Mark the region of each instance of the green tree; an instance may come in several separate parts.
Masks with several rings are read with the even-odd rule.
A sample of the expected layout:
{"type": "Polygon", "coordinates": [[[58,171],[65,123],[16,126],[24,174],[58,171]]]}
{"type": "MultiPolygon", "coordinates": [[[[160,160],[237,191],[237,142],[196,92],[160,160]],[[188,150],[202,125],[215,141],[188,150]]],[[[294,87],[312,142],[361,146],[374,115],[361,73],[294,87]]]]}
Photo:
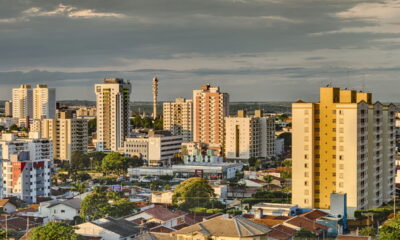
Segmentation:
{"type": "Polygon", "coordinates": [[[107,173],[114,173],[119,174],[125,170],[126,170],[126,158],[121,155],[122,154],[115,152],[113,152],[108,154],[104,157],[102,163],[102,170],[107,173]]]}
{"type": "Polygon", "coordinates": [[[15,124],[14,124],[10,126],[9,129],[11,131],[18,131],[19,129],[17,125],[15,124]]]}
{"type": "Polygon", "coordinates": [[[87,186],[84,182],[78,181],[73,185],[72,191],[77,192],[79,192],[81,194],[85,192],[86,192],[87,188],[87,186]]]}
{"type": "Polygon", "coordinates": [[[283,132],[285,133],[281,133],[278,137],[279,139],[283,138],[284,140],[284,147],[285,149],[289,149],[291,145],[292,141],[292,134],[289,132],[283,132]]]}
{"type": "Polygon", "coordinates": [[[128,214],[132,213],[135,209],[134,204],[127,199],[123,197],[123,192],[108,192],[106,193],[104,188],[98,188],[92,193],[85,197],[82,203],[80,217],[84,220],[89,221],[101,218],[106,216],[117,217],[121,217],[128,214]]]}
{"type": "Polygon", "coordinates": [[[90,164],[90,161],[89,156],[81,151],[73,151],[71,155],[71,168],[74,169],[82,169],[89,168],[90,164]]]}
{"type": "Polygon", "coordinates": [[[87,154],[89,158],[90,162],[91,168],[94,168],[98,170],[101,170],[101,166],[103,158],[107,155],[103,152],[91,152],[87,154]]]}
{"type": "Polygon", "coordinates": [[[274,179],[271,175],[265,175],[263,178],[263,179],[267,184],[267,190],[270,191],[270,186],[272,182],[274,179]]]}
{"type": "Polygon", "coordinates": [[[162,118],[158,118],[154,120],[154,130],[163,130],[163,120],[162,118]]]}
{"type": "Polygon", "coordinates": [[[175,188],[174,193],[172,198],[173,204],[183,209],[189,209],[195,207],[199,207],[200,203],[203,204],[210,200],[211,198],[215,196],[214,190],[205,179],[195,177],[186,180],[182,182],[175,188]]]}
{"type": "Polygon", "coordinates": [[[400,235],[400,215],[397,215],[396,217],[389,220],[383,225],[380,227],[379,232],[379,239],[382,240],[398,240],[400,235]]]}
{"type": "Polygon", "coordinates": [[[154,124],[153,126],[153,122],[151,118],[147,117],[146,117],[142,119],[142,123],[144,128],[153,128],[154,124]]]}
{"type": "Polygon", "coordinates": [[[124,168],[134,167],[138,167],[143,166],[143,160],[137,157],[138,156],[135,156],[131,157],[125,157],[125,166],[124,168]]]}
{"type": "Polygon", "coordinates": [[[97,193],[99,192],[93,192],[95,193],[88,194],[83,200],[81,205],[80,216],[84,221],[90,221],[98,219],[103,217],[106,216],[108,208],[109,208],[108,200],[105,193],[103,192],[97,193]]]}
{"type": "Polygon", "coordinates": [[[82,237],[74,232],[74,228],[64,223],[56,222],[48,222],[46,225],[33,228],[29,237],[29,240],[74,240],[83,239],[82,237]]]}
{"type": "Polygon", "coordinates": [[[1,125],[0,126],[0,132],[6,129],[5,128],[5,127],[1,125]]]}
{"type": "Polygon", "coordinates": [[[360,229],[359,233],[361,234],[359,235],[366,236],[376,236],[377,232],[377,230],[373,227],[365,227],[361,229],[360,229]]]}
{"type": "Polygon", "coordinates": [[[88,121],[88,134],[90,135],[95,132],[96,132],[97,123],[97,119],[95,118],[88,121]]]}
{"type": "Polygon", "coordinates": [[[134,128],[139,128],[143,127],[143,121],[140,115],[136,115],[130,122],[131,122],[131,126],[134,128]]]}
{"type": "Polygon", "coordinates": [[[301,228],[300,230],[295,233],[295,239],[315,239],[318,237],[315,234],[308,230],[301,228]]]}

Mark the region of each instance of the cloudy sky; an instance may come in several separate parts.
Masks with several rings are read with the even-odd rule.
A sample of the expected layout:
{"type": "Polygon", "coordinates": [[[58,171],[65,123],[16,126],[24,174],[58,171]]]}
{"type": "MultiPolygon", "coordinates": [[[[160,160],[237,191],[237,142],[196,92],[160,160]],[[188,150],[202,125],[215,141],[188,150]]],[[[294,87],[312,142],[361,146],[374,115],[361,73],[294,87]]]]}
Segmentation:
{"type": "Polygon", "coordinates": [[[219,85],[223,91],[229,92],[233,101],[292,101],[297,99],[316,100],[319,87],[331,83],[338,86],[361,89],[373,92],[376,100],[400,102],[400,0],[368,1],[346,0],[83,0],[0,0],[0,99],[10,99],[10,89],[24,83],[44,83],[57,88],[57,99],[94,99],[93,85],[105,77],[121,77],[131,80],[133,87],[133,101],[146,101],[151,99],[151,79],[156,74],[160,80],[160,100],[169,100],[181,96],[190,98],[191,90],[205,83],[219,85]]]}

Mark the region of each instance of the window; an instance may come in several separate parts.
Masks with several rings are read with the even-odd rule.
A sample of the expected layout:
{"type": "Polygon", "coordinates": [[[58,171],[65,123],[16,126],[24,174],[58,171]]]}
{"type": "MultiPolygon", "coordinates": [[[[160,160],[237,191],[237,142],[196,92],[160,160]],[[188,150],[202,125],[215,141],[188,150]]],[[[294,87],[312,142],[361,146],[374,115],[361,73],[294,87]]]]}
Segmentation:
{"type": "Polygon", "coordinates": [[[61,210],[61,213],[65,213],[65,210],[61,210]]]}

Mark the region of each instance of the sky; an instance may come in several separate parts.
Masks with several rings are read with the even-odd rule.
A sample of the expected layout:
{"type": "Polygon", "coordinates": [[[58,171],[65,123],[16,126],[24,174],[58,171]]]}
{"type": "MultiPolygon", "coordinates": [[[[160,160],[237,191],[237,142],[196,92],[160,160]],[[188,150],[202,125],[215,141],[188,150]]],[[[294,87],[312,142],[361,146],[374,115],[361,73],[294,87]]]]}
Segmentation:
{"type": "Polygon", "coordinates": [[[220,86],[222,92],[229,92],[231,101],[294,101],[298,99],[314,101],[319,97],[319,87],[329,84],[336,86],[368,91],[374,93],[374,99],[384,102],[400,102],[400,0],[367,1],[353,0],[67,0],[0,0],[0,99],[10,99],[11,89],[21,84],[46,84],[57,89],[57,100],[94,100],[94,83],[101,83],[104,77],[121,77],[131,81],[133,90],[131,100],[136,101],[151,101],[151,79],[156,75],[159,80],[159,100],[166,101],[179,97],[191,98],[192,90],[206,83],[220,86]]]}

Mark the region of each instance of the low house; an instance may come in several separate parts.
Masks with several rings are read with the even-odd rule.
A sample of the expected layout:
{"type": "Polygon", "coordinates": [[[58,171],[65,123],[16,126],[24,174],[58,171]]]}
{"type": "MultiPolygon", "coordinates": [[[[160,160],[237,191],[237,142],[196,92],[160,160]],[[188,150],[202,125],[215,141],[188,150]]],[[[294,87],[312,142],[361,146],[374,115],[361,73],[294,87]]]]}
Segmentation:
{"type": "Polygon", "coordinates": [[[151,203],[155,204],[172,205],[172,201],[173,191],[171,190],[167,191],[152,191],[150,199],[151,203]]]}
{"type": "Polygon", "coordinates": [[[185,239],[200,240],[206,239],[221,240],[240,240],[244,239],[249,240],[253,240],[268,239],[268,234],[271,230],[269,227],[253,222],[250,220],[241,216],[231,217],[227,215],[222,215],[184,228],[172,233],[173,237],[174,235],[177,240],[185,239]]]}
{"type": "Polygon", "coordinates": [[[129,240],[139,235],[140,231],[138,225],[132,222],[127,221],[123,219],[115,219],[108,217],[102,218],[94,221],[88,222],[83,223],[76,226],[75,233],[79,234],[89,239],[95,238],[99,238],[103,240],[129,240]]]}
{"type": "Polygon", "coordinates": [[[15,212],[17,207],[16,206],[16,205],[12,203],[9,199],[0,199],[0,208],[3,213],[10,213],[15,212]]]}
{"type": "Polygon", "coordinates": [[[269,203],[260,203],[253,205],[251,210],[254,212],[255,218],[261,218],[266,215],[271,216],[294,216],[297,214],[298,206],[296,205],[289,204],[269,203]]]}
{"type": "Polygon", "coordinates": [[[47,218],[48,221],[70,221],[74,220],[75,217],[80,215],[80,209],[82,201],[82,199],[78,198],[72,198],[74,199],[70,199],[54,200],[40,203],[39,212],[40,216],[44,218],[47,218]]]}
{"type": "Polygon", "coordinates": [[[169,228],[173,228],[177,226],[185,223],[185,217],[187,213],[180,211],[172,211],[162,206],[158,205],[152,205],[145,208],[141,211],[137,213],[124,217],[125,220],[133,222],[137,224],[141,224],[148,223],[152,222],[169,228]]]}

